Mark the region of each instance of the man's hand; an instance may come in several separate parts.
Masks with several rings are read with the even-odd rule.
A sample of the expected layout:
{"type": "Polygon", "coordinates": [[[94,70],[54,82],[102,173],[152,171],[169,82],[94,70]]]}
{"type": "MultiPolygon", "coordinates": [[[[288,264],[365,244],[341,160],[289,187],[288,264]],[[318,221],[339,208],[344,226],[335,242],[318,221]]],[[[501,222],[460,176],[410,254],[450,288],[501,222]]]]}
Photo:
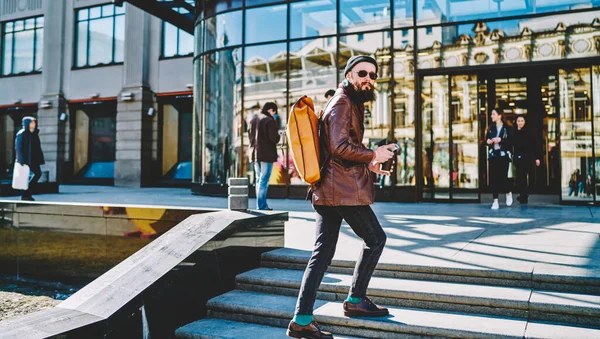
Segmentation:
{"type": "Polygon", "coordinates": [[[535,163],[537,167],[539,167],[541,163],[539,159],[536,159],[535,163]]]}
{"type": "Polygon", "coordinates": [[[488,145],[490,145],[495,142],[491,139],[488,139],[487,142],[488,145]]]}
{"type": "Polygon", "coordinates": [[[377,174],[383,175],[390,176],[393,171],[393,165],[392,168],[390,171],[382,171],[380,168],[380,163],[376,162],[370,162],[368,166],[369,170],[377,174]]]}
{"type": "Polygon", "coordinates": [[[386,146],[381,146],[376,149],[375,152],[375,157],[374,161],[380,163],[382,163],[388,160],[394,156],[394,152],[391,151],[389,145],[384,145],[386,146]]]}
{"type": "Polygon", "coordinates": [[[492,139],[494,143],[500,143],[502,139],[499,137],[495,137],[497,138],[492,139]]]}

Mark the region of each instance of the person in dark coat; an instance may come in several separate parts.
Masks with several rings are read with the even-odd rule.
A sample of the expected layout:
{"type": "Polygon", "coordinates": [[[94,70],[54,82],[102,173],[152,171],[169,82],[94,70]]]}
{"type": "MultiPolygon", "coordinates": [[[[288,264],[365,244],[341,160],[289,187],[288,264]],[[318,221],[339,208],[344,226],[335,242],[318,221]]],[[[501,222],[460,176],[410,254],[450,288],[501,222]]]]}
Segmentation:
{"type": "Polygon", "coordinates": [[[514,146],[514,162],[516,169],[516,189],[519,194],[517,200],[522,204],[528,204],[528,195],[527,191],[528,185],[528,178],[533,160],[535,159],[535,165],[540,167],[541,151],[533,133],[526,125],[526,121],[525,117],[521,115],[516,119],[517,127],[515,131],[514,146]]]}
{"type": "Polygon", "coordinates": [[[280,140],[280,135],[278,132],[278,124],[274,117],[277,112],[277,107],[275,103],[267,102],[263,107],[260,113],[254,116],[250,124],[249,134],[250,146],[250,161],[254,163],[254,167],[256,175],[256,184],[257,210],[272,210],[268,205],[266,200],[269,180],[273,167],[273,163],[277,161],[277,144],[280,140]]]}
{"type": "Polygon", "coordinates": [[[36,118],[30,117],[24,117],[22,120],[23,128],[16,134],[15,145],[16,162],[22,165],[28,165],[33,176],[30,181],[28,190],[21,191],[21,200],[33,201],[32,193],[32,187],[37,183],[41,176],[41,170],[40,166],[45,163],[40,141],[36,118]]]}
{"type": "Polygon", "coordinates": [[[507,179],[509,166],[513,148],[514,130],[504,122],[502,111],[498,109],[493,109],[491,115],[492,123],[487,131],[486,142],[489,148],[488,156],[489,164],[489,180],[493,195],[493,203],[491,209],[495,210],[499,209],[498,197],[500,192],[506,193],[506,205],[511,206],[513,201],[509,183],[507,179]]]}

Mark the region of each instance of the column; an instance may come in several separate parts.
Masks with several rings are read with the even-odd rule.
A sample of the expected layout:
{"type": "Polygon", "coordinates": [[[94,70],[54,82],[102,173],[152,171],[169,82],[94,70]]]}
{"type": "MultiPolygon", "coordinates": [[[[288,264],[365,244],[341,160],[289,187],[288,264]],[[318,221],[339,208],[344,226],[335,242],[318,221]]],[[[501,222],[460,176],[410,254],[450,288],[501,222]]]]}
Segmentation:
{"type": "Polygon", "coordinates": [[[150,15],[134,6],[126,5],[124,72],[123,85],[119,98],[117,109],[116,142],[115,186],[134,187],[140,187],[151,179],[153,173],[152,168],[152,130],[153,118],[146,113],[153,105],[153,94],[150,88],[148,78],[150,31],[150,15]]]}
{"type": "Polygon", "coordinates": [[[40,128],[40,138],[45,158],[46,164],[42,167],[42,171],[48,171],[48,182],[60,182],[64,175],[64,162],[69,161],[68,136],[68,122],[59,120],[61,114],[66,112],[67,104],[63,94],[63,62],[66,50],[65,41],[65,26],[66,0],[43,1],[44,19],[43,53],[42,74],[42,96],[39,102],[38,117],[38,124],[40,128]]]}

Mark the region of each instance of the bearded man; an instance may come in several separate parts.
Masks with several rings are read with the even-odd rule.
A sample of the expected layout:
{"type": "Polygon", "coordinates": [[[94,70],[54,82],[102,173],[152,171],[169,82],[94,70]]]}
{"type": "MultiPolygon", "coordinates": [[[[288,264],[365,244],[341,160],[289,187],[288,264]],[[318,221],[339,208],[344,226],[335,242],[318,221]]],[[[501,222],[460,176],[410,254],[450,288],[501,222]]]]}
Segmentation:
{"type": "Polygon", "coordinates": [[[371,172],[390,176],[389,171],[380,171],[380,164],[393,157],[394,153],[389,149],[394,145],[386,145],[373,150],[366,148],[362,142],[364,131],[364,103],[375,100],[374,87],[378,69],[376,60],[368,56],[359,55],[348,60],[345,70],[345,78],[331,99],[324,113],[319,135],[322,161],[321,180],[311,188],[313,206],[316,212],[316,241],[313,252],[304,274],[294,316],[288,327],[287,335],[294,338],[321,339],[331,339],[333,335],[320,329],[312,314],[318,288],[334,255],[342,221],[346,221],[357,235],[363,239],[364,245],[355,267],[352,284],[348,297],[343,304],[344,314],[349,317],[369,317],[388,316],[388,310],[376,305],[367,298],[366,293],[370,280],[386,243],[386,235],[370,206],[374,201],[374,187],[371,172]]]}

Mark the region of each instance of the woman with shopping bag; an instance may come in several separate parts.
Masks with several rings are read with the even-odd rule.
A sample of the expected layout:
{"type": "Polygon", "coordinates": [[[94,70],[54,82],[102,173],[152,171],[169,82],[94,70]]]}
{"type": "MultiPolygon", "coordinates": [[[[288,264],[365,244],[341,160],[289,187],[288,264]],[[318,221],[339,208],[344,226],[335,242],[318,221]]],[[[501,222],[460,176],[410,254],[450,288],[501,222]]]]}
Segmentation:
{"type": "Polygon", "coordinates": [[[13,174],[13,188],[21,190],[21,200],[33,201],[32,192],[32,188],[37,182],[41,176],[41,170],[40,166],[45,163],[40,141],[36,118],[30,117],[25,117],[22,119],[23,127],[17,134],[15,142],[15,154],[16,152],[15,166],[13,174]],[[33,177],[30,179],[30,173],[33,173],[33,177]]]}

